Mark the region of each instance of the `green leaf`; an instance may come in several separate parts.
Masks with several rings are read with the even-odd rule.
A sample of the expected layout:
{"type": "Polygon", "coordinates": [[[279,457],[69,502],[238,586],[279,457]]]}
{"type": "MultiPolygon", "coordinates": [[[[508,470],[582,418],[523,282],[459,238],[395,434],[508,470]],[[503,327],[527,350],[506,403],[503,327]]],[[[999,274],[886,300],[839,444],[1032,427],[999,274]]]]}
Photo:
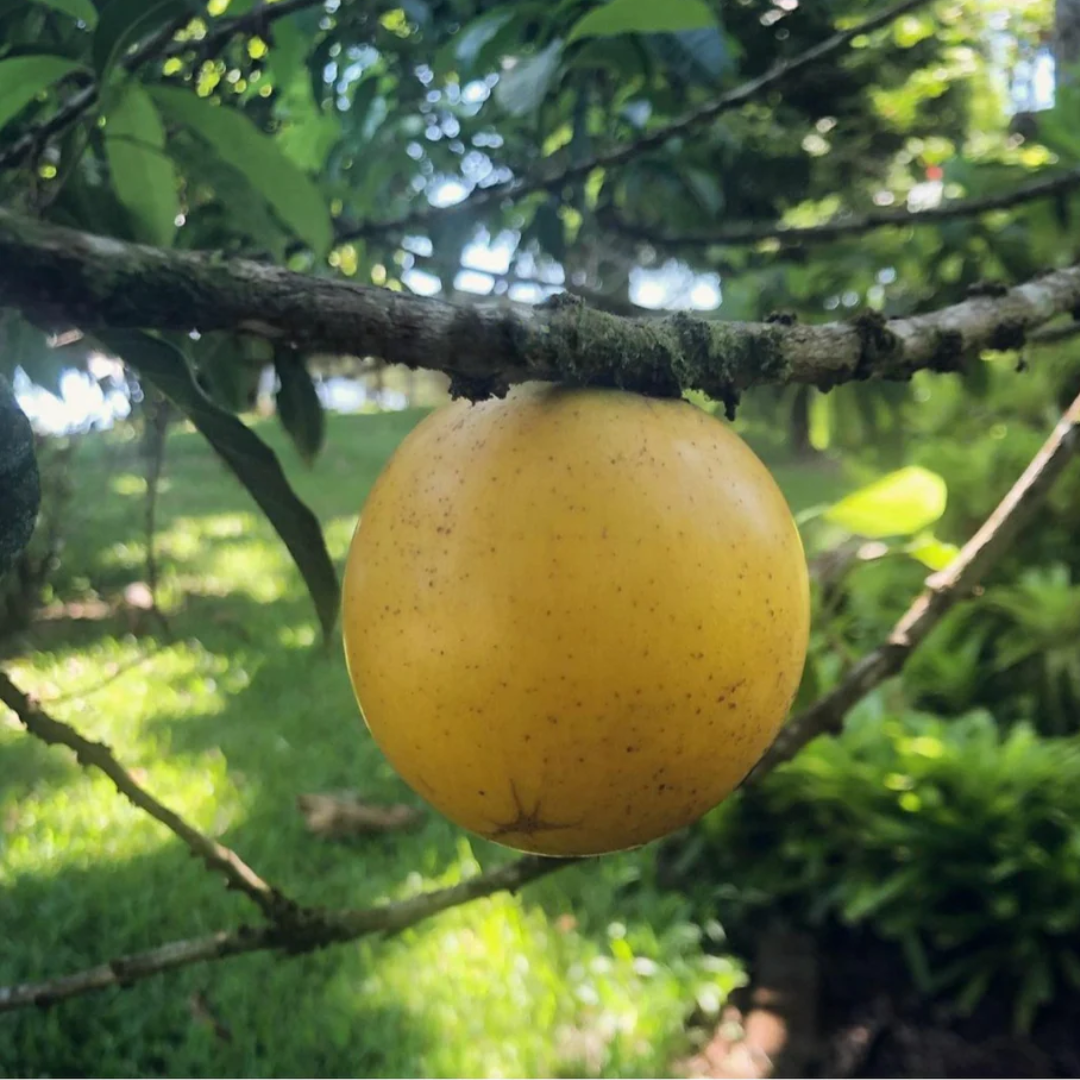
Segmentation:
{"type": "Polygon", "coordinates": [[[47,55],[28,55],[0,61],[0,129],[8,123],[42,91],[66,75],[82,69],[82,65],[62,57],[47,55]]]}
{"type": "Polygon", "coordinates": [[[956,996],[956,1006],[961,1015],[970,1016],[985,996],[994,973],[994,969],[988,964],[976,972],[966,983],[956,996]]]}
{"type": "Polygon", "coordinates": [[[512,68],[502,75],[494,91],[496,100],[500,107],[512,116],[524,116],[536,110],[545,98],[560,65],[563,42],[556,38],[542,50],[534,55],[518,59],[512,68]]]}
{"type": "Polygon", "coordinates": [[[926,951],[921,940],[915,931],[906,931],[900,939],[901,947],[910,972],[917,988],[924,992],[928,992],[932,984],[932,977],[926,951]]]}
{"type": "Polygon", "coordinates": [[[922,867],[914,867],[897,872],[875,885],[868,884],[857,887],[842,908],[842,918],[849,923],[858,923],[918,883],[923,872],[922,867]]]}
{"type": "Polygon", "coordinates": [[[568,40],[573,41],[583,37],[612,35],[626,33],[666,33],[716,27],[716,18],[704,0],[611,0],[587,13],[571,29],[568,40]]]}
{"type": "Polygon", "coordinates": [[[940,571],[949,565],[959,552],[959,548],[953,544],[939,540],[931,533],[918,536],[907,545],[903,550],[933,571],[940,571]]]}
{"type": "Polygon", "coordinates": [[[166,132],[151,98],[138,83],[130,83],[107,116],[105,147],[113,188],[118,198],[130,214],[136,240],[160,246],[170,246],[174,237],[179,206],[177,180],[172,160],[165,154],[166,132]]]}
{"type": "Polygon", "coordinates": [[[453,55],[457,62],[469,69],[475,64],[481,51],[514,16],[514,11],[509,5],[490,11],[473,20],[456,35],[452,43],[453,55]]]}
{"type": "Polygon", "coordinates": [[[110,0],[101,11],[91,49],[92,63],[103,83],[112,68],[135,42],[154,32],[170,21],[192,11],[189,4],[182,0],[110,0]]]}
{"type": "Polygon", "coordinates": [[[185,89],[158,86],[153,89],[155,100],[166,115],[187,127],[212,147],[222,159],[237,169],[266,200],[281,220],[320,256],[328,251],[332,240],[332,227],[327,203],[316,184],[284,154],[271,138],[260,131],[246,116],[234,109],[215,105],[185,89]]]}
{"type": "Polygon", "coordinates": [[[282,97],[276,113],[282,125],[275,139],[285,155],[300,168],[315,172],[323,166],[330,150],[341,136],[341,124],[336,114],[321,111],[313,97],[310,82],[307,78],[294,79],[282,97]]]}
{"type": "Polygon", "coordinates": [[[1053,993],[1053,980],[1048,957],[1041,953],[1031,961],[1022,978],[1014,1009],[1014,1030],[1019,1034],[1028,1034],[1040,1005],[1051,1000],[1053,993]]]}
{"type": "Polygon", "coordinates": [[[918,466],[909,466],[891,473],[847,496],[824,512],[825,519],[856,535],[872,538],[914,534],[924,529],[941,517],[946,507],[947,489],[945,482],[939,475],[918,466]]]}
{"type": "Polygon", "coordinates": [[[273,451],[237,418],[218,407],[199,388],[184,354],[168,342],[140,331],[103,331],[96,335],[103,344],[161,390],[195,425],[251,494],[289,550],[309,589],[325,636],[329,636],[337,616],[339,600],[337,576],[316,516],[294,493],[273,451]]]}
{"type": "Polygon", "coordinates": [[[203,390],[217,405],[234,414],[249,408],[256,392],[261,372],[269,357],[250,356],[245,347],[250,338],[239,339],[227,333],[204,334],[193,346],[191,350],[198,383],[203,390]]]}
{"type": "Polygon", "coordinates": [[[98,13],[91,0],[35,0],[40,4],[67,15],[74,19],[83,23],[91,30],[95,28],[98,22],[98,13]]]}
{"type": "Polygon", "coordinates": [[[305,462],[311,464],[321,450],[325,435],[325,415],[314,382],[301,357],[290,349],[280,349],[275,352],[274,364],[281,384],[275,397],[279,419],[305,462]]]}

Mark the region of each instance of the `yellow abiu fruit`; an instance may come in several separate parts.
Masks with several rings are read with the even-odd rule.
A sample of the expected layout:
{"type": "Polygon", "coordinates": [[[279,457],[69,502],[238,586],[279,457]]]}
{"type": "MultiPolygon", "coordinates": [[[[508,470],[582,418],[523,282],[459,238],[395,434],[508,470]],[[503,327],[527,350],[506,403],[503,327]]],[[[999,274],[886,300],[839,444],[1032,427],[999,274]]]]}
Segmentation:
{"type": "Polygon", "coordinates": [[[552,855],[595,854],[638,846],[692,822],[731,793],[774,740],[799,684],[808,642],[808,573],[799,536],[786,502],[763,463],[725,423],[685,401],[655,399],[621,391],[526,384],[500,400],[454,403],[429,415],[402,443],[372,488],[352,541],[344,582],[343,625],[349,673],[370,732],[393,766],[412,788],[458,825],[515,849],[552,855]]]}

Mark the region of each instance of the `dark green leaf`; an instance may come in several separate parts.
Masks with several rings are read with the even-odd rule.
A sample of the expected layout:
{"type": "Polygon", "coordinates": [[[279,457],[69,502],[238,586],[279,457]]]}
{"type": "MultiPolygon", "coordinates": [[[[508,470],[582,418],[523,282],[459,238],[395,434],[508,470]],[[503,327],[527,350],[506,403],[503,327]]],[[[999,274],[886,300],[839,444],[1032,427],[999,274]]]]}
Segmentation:
{"type": "Polygon", "coordinates": [[[321,450],[325,435],[325,415],[314,382],[301,357],[289,349],[278,349],[275,354],[274,364],[280,383],[276,398],[279,419],[305,462],[311,464],[321,450]]]}
{"type": "Polygon", "coordinates": [[[93,65],[102,81],[106,80],[111,69],[128,49],[138,41],[153,33],[172,20],[193,11],[185,0],[111,0],[101,11],[91,50],[93,65]]]}
{"type": "Polygon", "coordinates": [[[283,89],[292,85],[294,79],[301,71],[308,43],[293,20],[285,19],[276,24],[273,30],[273,46],[268,55],[266,62],[273,86],[283,89]]]}
{"type": "Polygon", "coordinates": [[[64,76],[81,69],[81,65],[72,60],[50,55],[28,55],[0,61],[0,129],[8,123],[42,91],[64,76]]]}
{"type": "Polygon", "coordinates": [[[323,254],[329,249],[332,238],[332,227],[327,203],[316,184],[284,154],[271,138],[260,131],[245,115],[234,109],[216,105],[188,90],[172,87],[154,87],[153,94],[160,108],[175,121],[184,125],[210,145],[221,158],[240,171],[273,208],[277,216],[318,254],[323,254]]]}
{"type": "Polygon", "coordinates": [[[932,976],[925,948],[916,931],[907,931],[902,935],[900,942],[909,970],[917,987],[924,992],[928,991],[932,984],[932,976]]]}
{"type": "Polygon", "coordinates": [[[727,37],[716,26],[670,34],[653,35],[648,40],[648,49],[662,61],[665,67],[687,82],[712,86],[731,66],[727,37]]]}
{"type": "Polygon", "coordinates": [[[161,390],[194,423],[256,501],[289,550],[308,587],[326,637],[331,631],[338,613],[339,585],[317,517],[294,493],[273,451],[238,419],[216,406],[198,387],[184,354],[166,341],[138,331],[108,331],[97,334],[103,344],[161,390]]]}
{"type": "Polygon", "coordinates": [[[40,4],[65,14],[85,24],[88,28],[93,29],[98,23],[98,14],[91,0],[35,0],[40,4]]]}
{"type": "Polygon", "coordinates": [[[965,984],[956,997],[956,1005],[959,1012],[963,1015],[970,1015],[982,1000],[985,995],[995,970],[988,961],[986,965],[977,971],[965,984]]]}
{"type": "Polygon", "coordinates": [[[1050,1000],[1053,994],[1053,980],[1048,958],[1045,954],[1038,953],[1027,968],[1022,977],[1014,1011],[1014,1028],[1021,1035],[1029,1032],[1040,1005],[1050,1000]]]}
{"type": "Polygon", "coordinates": [[[231,413],[238,413],[251,407],[264,361],[247,355],[238,339],[226,333],[203,335],[192,349],[198,384],[216,403],[231,413]]]}
{"type": "Polygon", "coordinates": [[[170,246],[175,233],[179,202],[176,177],[172,161],[165,152],[165,130],[152,100],[138,83],[130,83],[107,117],[105,146],[114,192],[132,217],[134,239],[160,246],[170,246]]]}
{"type": "Polygon", "coordinates": [[[544,100],[558,71],[562,55],[562,41],[556,38],[542,50],[534,55],[518,59],[512,68],[503,74],[495,89],[495,97],[500,107],[513,116],[523,116],[536,110],[544,100]]]}
{"type": "Polygon", "coordinates": [[[656,33],[692,30],[716,26],[715,15],[703,0],[618,0],[611,0],[589,12],[574,25],[569,34],[569,41],[592,36],[607,36],[624,33],[656,33]]]}
{"type": "Polygon", "coordinates": [[[514,10],[509,6],[503,6],[486,13],[471,22],[454,37],[452,45],[454,59],[466,68],[471,69],[476,62],[483,47],[492,40],[501,28],[514,17],[514,10]]]}

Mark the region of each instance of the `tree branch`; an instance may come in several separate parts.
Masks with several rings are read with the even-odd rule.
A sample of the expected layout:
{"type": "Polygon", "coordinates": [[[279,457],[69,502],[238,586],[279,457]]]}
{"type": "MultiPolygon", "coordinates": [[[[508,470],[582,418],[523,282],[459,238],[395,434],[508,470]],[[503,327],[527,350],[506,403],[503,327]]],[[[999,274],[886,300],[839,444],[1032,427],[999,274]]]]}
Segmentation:
{"type": "Polygon", "coordinates": [[[80,765],[96,767],[112,780],[117,789],[135,805],[164,825],[184,842],[193,854],[201,858],[209,868],[224,875],[229,888],[245,893],[271,920],[295,921],[302,913],[302,909],[262,879],[233,851],[201,833],[142,788],[116,758],[106,744],[89,740],[68,725],[47,715],[37,703],[15,686],[4,672],[0,671],[0,699],[20,720],[28,732],[49,745],[61,745],[73,750],[80,765]]]}
{"type": "Polygon", "coordinates": [[[917,370],[956,371],[973,350],[1018,348],[1028,331],[1080,306],[1080,266],[1050,272],[1012,289],[995,290],[929,314],[893,320],[869,311],[849,321],[812,325],[737,322],[701,318],[682,312],[651,319],[624,318],[591,309],[578,299],[561,294],[532,309],[458,306],[437,299],[294,273],[275,266],[203,253],[157,249],[65,229],[0,211],[0,305],[18,307],[34,320],[91,330],[104,327],[250,332],[312,352],[377,357],[389,363],[444,371],[455,380],[455,392],[478,398],[530,379],[622,386],[643,392],[668,395],[695,388],[733,407],[742,391],[761,384],[805,383],[825,388],[853,379],[905,379],[917,370]]]}
{"type": "MultiPolygon", "coordinates": [[[[36,1004],[42,1006],[92,990],[127,985],[171,969],[256,951],[283,950],[293,955],[378,932],[397,932],[442,911],[503,890],[513,890],[581,860],[528,856],[449,888],[424,893],[405,901],[354,911],[298,911],[291,920],[259,928],[242,927],[196,939],[174,942],[76,973],[36,983],[0,987],[0,1013],[36,1004]]],[[[1017,483],[947,569],[928,578],[926,588],[895,627],[886,643],[859,662],[839,686],[790,722],[744,783],[756,783],[818,735],[837,732],[848,709],[883,681],[898,672],[913,651],[953,605],[976,585],[1039,506],[1080,446],[1080,401],[1078,397],[1017,483]]],[[[0,690],[11,685],[0,674],[0,690]]]]}
{"type": "Polygon", "coordinates": [[[1020,186],[1012,191],[979,198],[951,200],[923,210],[897,208],[838,218],[815,226],[795,227],[775,222],[684,234],[663,233],[628,222],[609,213],[605,219],[618,231],[629,238],[663,247],[688,248],[730,245],[748,245],[776,238],[786,246],[818,243],[861,234],[883,227],[907,227],[978,215],[996,210],[1008,209],[1065,192],[1080,186],[1080,169],[1073,169],[1055,176],[1039,179],[1020,186]]]}
{"type": "Polygon", "coordinates": [[[779,86],[791,76],[838,52],[856,38],[888,25],[904,14],[926,5],[930,0],[902,0],[878,14],[846,30],[837,32],[790,60],[779,62],[763,74],[688,111],[672,122],[620,146],[546,173],[526,175],[484,188],[477,188],[463,200],[450,206],[423,206],[398,217],[382,221],[353,223],[340,220],[337,230],[338,241],[400,233],[423,226],[431,218],[474,211],[508,198],[519,198],[540,191],[550,191],[586,177],[595,169],[617,167],[666,144],[670,139],[687,134],[697,128],[779,86]]]}
{"type": "Polygon", "coordinates": [[[505,890],[513,891],[578,860],[526,856],[499,868],[447,888],[419,894],[413,898],[367,909],[308,913],[305,920],[256,928],[245,927],[172,943],[116,959],[96,967],[43,982],[0,987],[0,1013],[34,1005],[43,1006],[76,995],[113,986],[127,986],[158,973],[199,963],[257,951],[281,950],[292,956],[376,933],[396,933],[445,910],[505,890]]]}
{"type": "Polygon", "coordinates": [[[971,593],[1016,535],[1040,507],[1053,484],[1080,449],[1080,399],[1078,395],[1025,471],[989,517],[945,569],[928,577],[924,588],[895,626],[885,643],[861,659],[835,688],[786,725],[751,776],[756,778],[792,757],[813,738],[840,731],[845,714],[871,690],[899,672],[911,654],[956,603],[971,593]]]}

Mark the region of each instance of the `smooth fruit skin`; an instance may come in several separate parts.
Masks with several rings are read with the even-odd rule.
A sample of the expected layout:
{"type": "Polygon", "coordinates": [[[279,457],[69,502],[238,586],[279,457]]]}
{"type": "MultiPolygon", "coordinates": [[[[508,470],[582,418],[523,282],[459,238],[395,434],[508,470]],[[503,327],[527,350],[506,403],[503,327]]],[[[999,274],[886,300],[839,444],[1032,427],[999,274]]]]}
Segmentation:
{"type": "Polygon", "coordinates": [[[609,389],[568,389],[533,383],[516,388],[503,400],[454,403],[431,414],[403,441],[372,488],[352,541],[344,579],[343,626],[349,673],[370,732],[400,776],[448,818],[467,829],[516,849],[551,855],[592,855],[641,845],[695,820],[734,790],[774,739],[798,687],[808,644],[809,602],[805,556],[790,510],[766,467],[726,424],[685,401],[656,399],[609,389]]]}

